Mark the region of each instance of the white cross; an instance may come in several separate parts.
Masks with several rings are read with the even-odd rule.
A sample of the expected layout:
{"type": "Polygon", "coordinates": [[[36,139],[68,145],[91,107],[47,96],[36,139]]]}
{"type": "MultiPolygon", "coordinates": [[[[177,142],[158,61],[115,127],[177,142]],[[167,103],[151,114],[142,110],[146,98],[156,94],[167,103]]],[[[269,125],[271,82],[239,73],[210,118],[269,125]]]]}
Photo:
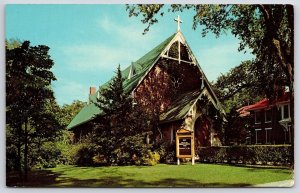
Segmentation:
{"type": "Polygon", "coordinates": [[[177,23],[177,31],[180,31],[180,23],[182,23],[181,19],[180,21],[180,16],[178,14],[178,17],[174,19],[177,23]]]}

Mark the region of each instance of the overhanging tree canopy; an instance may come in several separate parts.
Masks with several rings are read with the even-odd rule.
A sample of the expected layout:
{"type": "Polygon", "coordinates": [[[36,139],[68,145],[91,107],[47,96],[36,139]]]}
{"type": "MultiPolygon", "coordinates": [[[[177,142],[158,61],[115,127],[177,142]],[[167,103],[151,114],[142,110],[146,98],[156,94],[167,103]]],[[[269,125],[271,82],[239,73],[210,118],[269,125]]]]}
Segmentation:
{"type": "MultiPolygon", "coordinates": [[[[209,32],[213,32],[217,37],[222,33],[226,33],[229,29],[232,34],[241,40],[239,50],[245,50],[248,46],[256,57],[255,65],[260,66],[266,66],[266,69],[277,67],[281,68],[284,72],[287,79],[287,83],[290,87],[290,90],[293,91],[294,74],[294,13],[292,5],[215,5],[189,5],[173,4],[166,10],[169,12],[183,11],[189,9],[195,12],[193,19],[193,29],[196,29],[200,25],[206,26],[205,27],[202,32],[203,37],[209,32]]],[[[165,11],[163,3],[158,5],[125,5],[130,17],[142,15],[142,23],[149,24],[144,31],[145,34],[149,30],[150,26],[158,22],[157,14],[163,16],[165,11]]],[[[263,71],[259,73],[265,75],[269,71],[263,71]]],[[[271,93],[266,93],[267,95],[271,95],[271,93]]]]}
{"type": "MultiPolygon", "coordinates": [[[[167,12],[181,12],[185,10],[194,10],[193,23],[193,29],[195,29],[200,25],[204,26],[202,33],[203,37],[209,32],[213,32],[217,37],[221,34],[229,31],[240,40],[239,51],[246,50],[248,47],[257,58],[251,63],[255,69],[255,76],[257,76],[259,85],[264,87],[264,93],[268,98],[272,98],[276,97],[276,92],[274,92],[274,86],[278,78],[285,79],[290,91],[290,98],[291,104],[294,104],[294,90],[293,86],[294,82],[294,10],[292,5],[276,5],[268,4],[242,5],[236,4],[232,5],[228,4],[223,5],[211,4],[198,5],[184,4],[186,5],[178,4],[165,5],[161,4],[149,5],[125,5],[130,17],[135,16],[142,16],[141,22],[147,25],[144,34],[149,30],[150,26],[158,22],[158,15],[162,16],[167,12]],[[167,6],[169,9],[162,9],[167,6]]],[[[291,105],[291,116],[293,125],[294,114],[293,105],[291,105]]]]}

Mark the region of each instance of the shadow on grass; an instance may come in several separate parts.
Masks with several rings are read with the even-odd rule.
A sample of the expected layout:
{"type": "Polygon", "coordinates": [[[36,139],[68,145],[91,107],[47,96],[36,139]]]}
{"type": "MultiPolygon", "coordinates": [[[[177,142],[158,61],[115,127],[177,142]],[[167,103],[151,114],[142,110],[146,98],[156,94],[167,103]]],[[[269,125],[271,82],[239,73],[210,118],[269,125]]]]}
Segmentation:
{"type": "MultiPolygon", "coordinates": [[[[95,168],[85,167],[77,168],[79,167],[60,167],[58,171],[44,170],[30,171],[27,181],[21,181],[18,177],[18,173],[11,173],[7,174],[7,186],[12,187],[117,187],[181,187],[245,187],[253,185],[249,183],[226,181],[225,182],[213,181],[207,182],[203,180],[197,180],[182,178],[176,178],[176,176],[169,178],[163,178],[155,181],[151,181],[146,179],[143,180],[138,178],[134,173],[124,173],[119,171],[118,168],[113,167],[108,169],[107,167],[99,167],[95,168]],[[86,175],[92,170],[97,170],[96,173],[100,173],[101,177],[93,172],[91,174],[92,176],[86,175]]],[[[272,173],[285,174],[283,175],[290,174],[294,171],[287,169],[279,168],[275,169],[274,167],[270,168],[251,166],[234,166],[237,167],[243,167],[246,171],[253,172],[258,172],[258,175],[265,170],[272,169],[272,173]]]]}
{"type": "Polygon", "coordinates": [[[142,188],[149,187],[183,187],[181,188],[188,187],[244,187],[249,186],[252,184],[240,183],[206,183],[189,179],[175,179],[169,178],[163,179],[156,181],[147,181],[131,179],[124,179],[123,177],[117,176],[119,177],[109,177],[98,179],[90,179],[82,180],[70,178],[66,178],[62,179],[61,183],[66,185],[62,185],[61,187],[97,187],[102,188],[100,187],[109,188],[132,187],[137,187],[135,188],[144,187],[142,188]]]}
{"type": "Polygon", "coordinates": [[[246,168],[261,169],[292,169],[291,167],[287,166],[280,166],[264,165],[253,165],[243,164],[239,164],[223,163],[203,163],[206,164],[210,164],[215,165],[226,166],[241,167],[246,168]]]}
{"type": "Polygon", "coordinates": [[[216,165],[221,165],[234,167],[247,168],[248,171],[255,172],[265,170],[274,170],[271,172],[278,173],[284,173],[288,174],[291,173],[292,169],[291,168],[286,166],[287,167],[283,166],[274,166],[258,165],[252,165],[236,164],[218,164],[216,165]]]}
{"type": "Polygon", "coordinates": [[[144,187],[242,187],[249,186],[252,184],[240,183],[207,183],[199,181],[188,179],[177,179],[167,178],[156,181],[148,181],[125,178],[121,176],[110,176],[98,179],[82,179],[66,177],[62,176],[62,173],[58,172],[53,172],[46,170],[42,170],[38,171],[34,171],[30,172],[27,181],[19,181],[17,173],[10,173],[7,177],[7,183],[6,183],[8,187],[92,187],[107,188],[111,187],[115,188],[126,187],[137,187],[135,188],[144,187]]]}
{"type": "Polygon", "coordinates": [[[11,187],[42,187],[49,186],[53,185],[57,183],[57,181],[56,179],[62,174],[58,172],[53,172],[46,170],[38,170],[36,171],[32,171],[28,173],[28,179],[26,180],[23,179],[23,180],[19,178],[19,176],[18,172],[12,172],[7,174],[6,177],[6,186],[11,187]]]}

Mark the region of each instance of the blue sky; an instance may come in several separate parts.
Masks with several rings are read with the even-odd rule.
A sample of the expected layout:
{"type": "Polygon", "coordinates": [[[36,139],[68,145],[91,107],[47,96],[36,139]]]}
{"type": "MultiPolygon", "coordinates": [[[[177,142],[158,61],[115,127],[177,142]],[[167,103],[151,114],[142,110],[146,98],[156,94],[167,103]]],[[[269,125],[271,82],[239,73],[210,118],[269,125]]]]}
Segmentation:
{"type": "Polygon", "coordinates": [[[177,26],[174,19],[179,14],[182,20],[181,29],[206,76],[211,81],[215,80],[222,73],[226,73],[233,67],[239,65],[242,61],[254,58],[249,52],[245,54],[237,50],[240,41],[228,33],[222,35],[218,38],[211,34],[203,38],[199,27],[195,32],[192,28],[192,21],[193,11],[188,11],[181,13],[169,13],[164,15],[164,17],[158,17],[159,23],[155,24],[146,35],[142,35],[143,29],[147,26],[140,22],[140,18],[129,18],[124,5],[7,5],[5,10],[6,36],[7,39],[16,38],[22,40],[30,40],[32,45],[38,45],[43,44],[50,47],[50,54],[55,63],[53,71],[57,79],[53,84],[53,87],[57,101],[60,105],[69,104],[74,100],[87,101],[89,88],[91,86],[98,86],[105,83],[113,76],[117,66],[120,64],[122,69],[138,59],[169,36],[176,32],[177,26]]]}

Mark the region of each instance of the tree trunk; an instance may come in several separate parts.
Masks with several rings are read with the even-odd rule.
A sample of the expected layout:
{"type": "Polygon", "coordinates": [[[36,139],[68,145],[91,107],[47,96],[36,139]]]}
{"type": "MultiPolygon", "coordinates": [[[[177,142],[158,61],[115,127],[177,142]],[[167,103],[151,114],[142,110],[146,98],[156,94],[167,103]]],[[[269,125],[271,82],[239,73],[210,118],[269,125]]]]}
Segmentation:
{"type": "Polygon", "coordinates": [[[21,138],[22,128],[22,124],[19,124],[17,128],[18,132],[17,151],[17,167],[18,167],[17,169],[19,173],[19,178],[22,179],[22,175],[21,160],[21,138]]]}
{"type": "MultiPolygon", "coordinates": [[[[266,35],[272,38],[272,42],[274,47],[275,47],[276,53],[280,61],[282,68],[284,71],[288,79],[288,84],[290,91],[290,100],[291,124],[291,128],[293,134],[294,132],[294,10],[292,5],[287,5],[288,21],[292,31],[291,36],[292,34],[291,41],[291,47],[289,55],[286,48],[284,48],[282,42],[275,37],[274,30],[277,26],[274,26],[273,17],[269,5],[259,5],[259,10],[263,13],[265,21],[267,33],[266,35]]],[[[292,144],[294,143],[293,141],[292,144]]]]}
{"type": "Polygon", "coordinates": [[[25,148],[24,149],[24,174],[25,180],[27,180],[28,174],[28,130],[27,125],[28,127],[28,123],[26,120],[25,125],[24,141],[25,148]]]}
{"type": "MultiPolygon", "coordinates": [[[[294,60],[293,56],[294,48],[294,32],[294,24],[293,20],[289,17],[288,20],[291,26],[290,26],[292,30],[292,34],[291,41],[292,39],[291,51],[290,49],[291,54],[288,54],[286,48],[283,48],[283,45],[278,38],[275,33],[274,30],[278,26],[275,26],[273,17],[272,13],[270,9],[270,5],[258,5],[258,6],[264,17],[266,30],[266,34],[265,35],[273,42],[269,42],[272,43],[276,51],[276,53],[280,61],[283,70],[288,78],[290,88],[291,92],[293,92],[294,76],[294,60]]],[[[287,8],[288,13],[293,15],[293,10],[292,6],[287,8]]]]}

